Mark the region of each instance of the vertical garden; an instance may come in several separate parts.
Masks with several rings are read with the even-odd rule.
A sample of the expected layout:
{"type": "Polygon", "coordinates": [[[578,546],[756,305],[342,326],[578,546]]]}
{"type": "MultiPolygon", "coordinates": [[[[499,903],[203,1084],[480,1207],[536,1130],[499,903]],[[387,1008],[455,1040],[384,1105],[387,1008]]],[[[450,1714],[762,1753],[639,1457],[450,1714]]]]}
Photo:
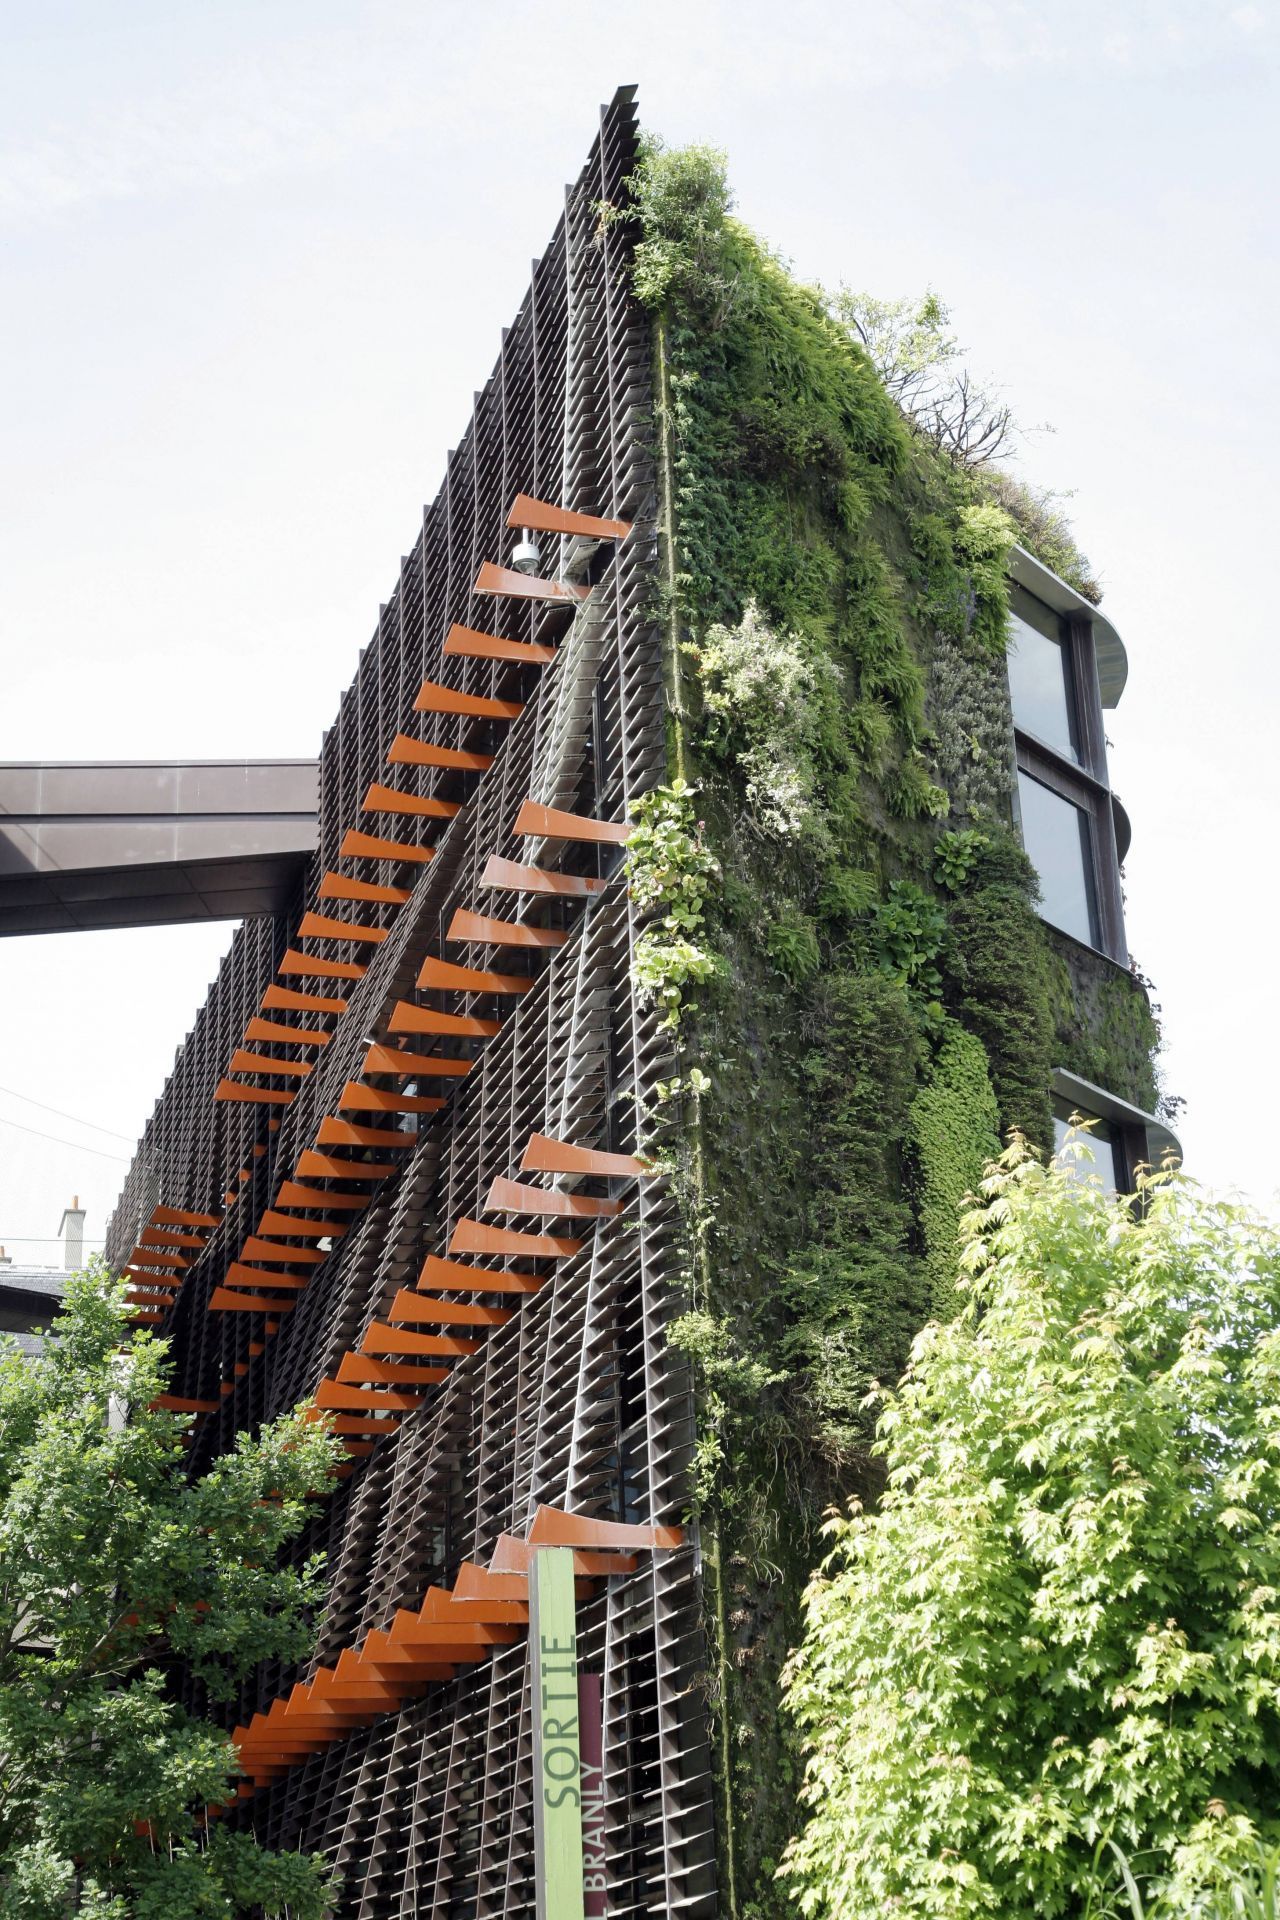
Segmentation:
{"type": "Polygon", "coordinates": [[[713,151],[653,146],[635,176],[636,292],[653,315],[671,786],[645,802],[628,857],[636,901],[653,910],[636,965],[673,1026],[679,1069],[657,1114],[685,1218],[684,1303],[670,1336],[691,1357],[700,1412],[695,1485],[707,1573],[708,1678],[720,1785],[724,1912],[781,1912],[772,1873],[796,1821],[797,1756],[779,1708],[781,1664],[798,1637],[801,1592],[819,1557],[823,1510],[875,1486],[867,1392],[899,1375],[917,1329],[952,1306],[958,1210],[1001,1140],[1014,1128],[1040,1149],[1051,1143],[1050,1070],[1064,1065],[1152,1109],[1157,1029],[1141,983],[1110,966],[1086,998],[1035,908],[1035,879],[1012,828],[1013,741],[1005,665],[1008,549],[1034,541],[983,476],[942,455],[913,428],[837,310],[732,218],[723,162],[713,151]]]}

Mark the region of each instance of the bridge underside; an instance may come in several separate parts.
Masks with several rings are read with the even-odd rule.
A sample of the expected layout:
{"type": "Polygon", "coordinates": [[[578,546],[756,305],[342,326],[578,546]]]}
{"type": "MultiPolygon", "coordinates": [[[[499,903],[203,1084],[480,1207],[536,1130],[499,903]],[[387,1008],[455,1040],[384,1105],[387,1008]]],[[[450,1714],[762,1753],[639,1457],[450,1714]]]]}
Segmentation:
{"type": "Polygon", "coordinates": [[[317,766],[311,761],[241,761],[237,762],[23,763],[0,766],[0,936],[243,918],[285,911],[315,848],[317,837],[317,766]]]}

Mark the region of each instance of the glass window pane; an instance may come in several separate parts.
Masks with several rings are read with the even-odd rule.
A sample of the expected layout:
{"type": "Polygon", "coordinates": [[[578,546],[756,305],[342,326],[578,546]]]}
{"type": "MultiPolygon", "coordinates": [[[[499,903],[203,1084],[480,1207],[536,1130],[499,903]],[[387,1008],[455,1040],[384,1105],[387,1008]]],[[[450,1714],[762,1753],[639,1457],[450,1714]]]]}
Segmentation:
{"type": "Polygon", "coordinates": [[[1086,944],[1097,946],[1096,910],[1087,818],[1083,810],[1020,770],[1018,780],[1024,845],[1039,877],[1041,889],[1040,913],[1047,921],[1086,944]]]}
{"type": "Polygon", "coordinates": [[[1050,637],[1015,612],[1011,612],[1008,669],[1014,724],[1070,759],[1078,761],[1073,692],[1067,651],[1061,639],[1050,637]]]}
{"type": "Polygon", "coordinates": [[[1124,1177],[1118,1130],[1111,1124],[1055,1096],[1053,1102],[1055,1141],[1055,1159],[1059,1156],[1070,1129],[1070,1120],[1073,1113],[1078,1113],[1081,1119],[1094,1121],[1086,1136],[1091,1144],[1094,1158],[1092,1167],[1086,1162],[1073,1160],[1060,1163],[1072,1177],[1083,1181],[1092,1178],[1099,1180],[1107,1194],[1114,1194],[1122,1189],[1124,1177]]]}

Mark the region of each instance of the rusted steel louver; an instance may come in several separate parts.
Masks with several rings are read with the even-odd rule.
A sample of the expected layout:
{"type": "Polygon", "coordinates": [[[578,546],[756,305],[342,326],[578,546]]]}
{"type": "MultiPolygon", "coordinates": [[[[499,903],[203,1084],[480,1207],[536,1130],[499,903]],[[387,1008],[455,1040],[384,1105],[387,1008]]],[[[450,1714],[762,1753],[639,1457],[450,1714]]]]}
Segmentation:
{"type": "Polygon", "coordinates": [[[427,680],[422,683],[414,704],[415,711],[449,714],[467,717],[515,720],[523,710],[523,703],[463,693],[440,683],[427,680]]]}
{"type": "Polygon", "coordinates": [[[359,1125],[339,1119],[335,1116],[326,1116],[321,1120],[317,1133],[317,1145],[344,1145],[378,1147],[387,1147],[397,1150],[408,1150],[416,1144],[417,1132],[411,1129],[382,1129],[359,1125]]]}
{"type": "Polygon", "coordinates": [[[454,818],[460,810],[459,804],[424,796],[413,795],[379,783],[369,786],[361,805],[364,812],[385,813],[414,817],[426,817],[446,820],[454,818]]]}
{"type": "Polygon", "coordinates": [[[364,1209],[369,1203],[369,1196],[336,1194],[326,1189],[312,1188],[288,1179],[282,1184],[276,1199],[276,1207],[319,1208],[334,1208],[350,1210],[364,1209]]]}
{"type": "Polygon", "coordinates": [[[266,989],[260,1004],[265,1009],[308,1011],[337,1014],[344,1012],[348,1004],[347,999],[310,994],[273,984],[266,989]]]}
{"type": "Polygon", "coordinates": [[[561,897],[585,897],[602,891],[608,883],[604,878],[564,874],[490,855],[479,878],[479,887],[533,894],[546,894],[561,897]]]}
{"type": "MultiPolygon", "coordinates": [[[[539,1507],[527,1540],[500,1535],[488,1569],[464,1561],[452,1590],[429,1588],[418,1610],[397,1609],[389,1628],[367,1631],[359,1647],[343,1649],[333,1667],[321,1667],[310,1681],[300,1682],[233,1731],[242,1769],[257,1787],[360,1726],[393,1711],[426,1686],[452,1679],[458,1667],[487,1659],[495,1649],[513,1644],[528,1625],[528,1577],[532,1553],[542,1544],[564,1545],[572,1552],[575,1577],[581,1581],[634,1572],[639,1551],[672,1550],[684,1545],[680,1528],[625,1525],[539,1507]]],[[[416,1405],[414,1396],[376,1395],[378,1407],[390,1412],[397,1397],[416,1405]]],[[[336,1385],[326,1397],[336,1405],[346,1405],[336,1385]]],[[[375,1396],[353,1396],[358,1406],[375,1396]]]]}
{"type": "Polygon", "coordinates": [[[438,1256],[427,1256],[416,1285],[420,1291],[471,1291],[481,1293],[501,1292],[532,1294],[540,1291],[544,1283],[540,1277],[506,1270],[477,1267],[471,1263],[444,1259],[438,1256]]]}
{"type": "Polygon", "coordinates": [[[580,1218],[609,1218],[622,1214],[625,1202],[617,1199],[595,1198],[519,1183],[504,1177],[498,1177],[492,1180],[484,1206],[484,1211],[580,1218]]]}
{"type": "Polygon", "coordinates": [[[425,864],[434,858],[435,848],[396,841],[349,828],[344,836],[339,851],[341,856],[349,857],[425,864]]]}
{"type": "Polygon", "coordinates": [[[285,1043],[297,1046],[323,1048],[329,1044],[332,1036],[326,1031],[287,1023],[270,1021],[255,1017],[248,1022],[245,1032],[245,1040],[269,1043],[285,1043]]]}
{"type": "Polygon", "coordinates": [[[351,1222],[344,1220],[323,1220],[317,1221],[295,1218],[288,1214],[267,1209],[258,1221],[258,1232],[317,1239],[339,1237],[346,1232],[351,1222]]]}
{"type": "Polygon", "coordinates": [[[617,519],[609,519],[567,509],[520,492],[516,497],[507,519],[508,528],[527,528],[532,530],[599,540],[623,540],[630,534],[632,523],[617,519]]]}
{"type": "MultiPolygon", "coordinates": [[[[422,1055],[375,1044],[368,1047],[363,1066],[362,1072],[402,1076],[417,1075],[425,1077],[463,1077],[470,1072],[475,1064],[472,1060],[441,1055],[422,1055]]],[[[497,1029],[498,1023],[494,1022],[485,1024],[497,1029]]]]}
{"type": "Polygon", "coordinates": [[[330,871],[323,878],[317,891],[317,898],[370,902],[395,905],[405,904],[412,898],[411,890],[399,887],[379,885],[330,871]]]}
{"type": "Polygon", "coordinates": [[[550,949],[564,945],[569,935],[562,931],[486,917],[460,907],[455,912],[445,936],[450,941],[529,948],[550,949]]]}
{"type": "Polygon", "coordinates": [[[279,973],[286,976],[332,978],[355,980],[362,978],[368,967],[362,963],[321,958],[290,949],[284,956],[278,968],[279,973]]]}
{"type": "Polygon", "coordinates": [[[446,769],[481,772],[487,771],[494,761],[492,755],[447,748],[400,733],[396,735],[387,756],[388,763],[427,766],[446,769]]]}
{"type": "Polygon", "coordinates": [[[219,1083],[214,1094],[214,1100],[236,1103],[286,1105],[291,1104],[296,1097],[296,1090],[274,1090],[242,1083],[223,1078],[219,1083]]]}
{"type": "Polygon", "coordinates": [[[237,1049],[233,1054],[227,1070],[232,1073],[252,1073],[262,1071],[278,1075],[305,1078],[313,1072],[313,1063],[277,1059],[272,1055],[237,1049]]]}
{"type": "MultiPolygon", "coordinates": [[[[309,1149],[301,1153],[294,1172],[304,1176],[364,1182],[377,1182],[397,1171],[396,1163],[346,1160],[309,1149]]],[[[332,1197],[326,1194],[326,1204],[332,1204],[332,1197]]]]}
{"type": "Polygon", "coordinates": [[[544,644],[513,641],[455,624],[451,628],[442,649],[444,656],[457,656],[506,662],[542,665],[555,660],[556,648],[544,644]]]}
{"type": "Polygon", "coordinates": [[[350,1080],[344,1087],[339,1100],[340,1111],[364,1111],[418,1114],[438,1112],[444,1108],[446,1101],[443,1097],[430,1095],[411,1095],[367,1086],[350,1080]]]}
{"type": "Polygon", "coordinates": [[[463,1253],[522,1256],[532,1258],[569,1258],[581,1251],[585,1241],[552,1235],[529,1233],[488,1225],[465,1217],[455,1224],[448,1246],[448,1254],[463,1253]]]}
{"type": "Polygon", "coordinates": [[[382,944],[388,936],[388,929],[343,921],[311,912],[306,912],[298,924],[297,937],[382,944]]]}
{"type": "Polygon", "coordinates": [[[536,984],[532,976],[512,975],[474,969],[432,957],[424,961],[417,978],[418,988],[502,994],[524,994],[536,984]]]}
{"type": "Polygon", "coordinates": [[[607,821],[555,809],[527,799],[519,807],[513,830],[517,835],[593,843],[624,845],[633,830],[631,823],[607,821]]]}
{"type": "Polygon", "coordinates": [[[152,1224],[159,1225],[199,1227],[210,1229],[220,1224],[222,1218],[220,1214],[203,1213],[177,1209],[161,1205],[154,1208],[151,1216],[152,1224]]]}
{"type": "Polygon", "coordinates": [[[393,1033],[450,1035],[480,1037],[492,1037],[500,1031],[502,1023],[498,1020],[456,1015],[402,1001],[397,1002],[387,1023],[389,1031],[393,1033]]]}
{"type": "Polygon", "coordinates": [[[521,599],[572,604],[587,597],[589,589],[577,583],[544,579],[499,566],[491,562],[484,562],[481,566],[474,585],[475,593],[521,599]]]}
{"type": "Polygon", "coordinates": [[[605,1177],[635,1178],[652,1176],[656,1170],[635,1156],[585,1148],[538,1133],[533,1133],[522,1157],[520,1171],[593,1174],[605,1177]]]}

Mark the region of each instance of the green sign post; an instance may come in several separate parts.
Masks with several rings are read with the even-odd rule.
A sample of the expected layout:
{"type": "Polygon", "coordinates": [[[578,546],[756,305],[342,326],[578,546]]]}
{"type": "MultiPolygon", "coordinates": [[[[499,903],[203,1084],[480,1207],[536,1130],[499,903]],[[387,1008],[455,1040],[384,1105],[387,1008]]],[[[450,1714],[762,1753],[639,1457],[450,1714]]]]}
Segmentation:
{"type": "Polygon", "coordinates": [[[581,1748],[573,1554],[572,1549],[548,1547],[534,1551],[530,1582],[530,1642],[532,1653],[535,1803],[535,1871],[538,1920],[584,1920],[581,1748]]]}

